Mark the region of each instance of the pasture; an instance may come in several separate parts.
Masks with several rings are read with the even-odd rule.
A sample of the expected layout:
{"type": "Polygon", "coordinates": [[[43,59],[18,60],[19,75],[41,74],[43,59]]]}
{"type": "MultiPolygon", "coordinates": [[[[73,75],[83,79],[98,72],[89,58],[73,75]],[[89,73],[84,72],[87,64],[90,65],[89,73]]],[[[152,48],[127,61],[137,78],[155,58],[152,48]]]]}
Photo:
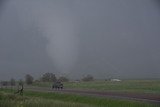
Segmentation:
{"type": "MultiPolygon", "coordinates": [[[[75,89],[83,89],[90,90],[107,91],[113,91],[128,92],[132,92],[149,93],[153,93],[160,94],[160,80],[123,80],[119,82],[108,81],[96,80],[98,81],[82,82],[83,81],[79,82],[64,82],[64,88],[75,89]]],[[[45,87],[51,87],[52,83],[46,82],[37,82],[33,84],[34,86],[45,87]]]]}
{"type": "MultiPolygon", "coordinates": [[[[40,91],[42,92],[34,91],[24,90],[24,95],[22,96],[13,94],[15,90],[6,88],[2,88],[1,90],[0,88],[0,107],[159,107],[160,105],[155,103],[143,102],[139,101],[135,101],[124,99],[120,99],[106,98],[95,96],[85,96],[77,94],[69,93],[59,93],[52,91],[54,92],[40,91]]],[[[87,90],[105,91],[122,92],[126,92],[147,93],[159,95],[160,95],[160,80],[123,80],[119,82],[108,81],[96,80],[98,81],[82,82],[64,82],[64,88],[68,89],[87,90]]],[[[40,87],[51,88],[52,84],[53,83],[47,82],[36,82],[31,86],[36,86],[40,87]]]]}
{"type": "Polygon", "coordinates": [[[155,104],[150,104],[150,103],[134,101],[122,100],[111,99],[105,98],[101,98],[89,96],[85,96],[70,94],[51,93],[45,92],[26,91],[23,96],[18,95],[14,95],[11,90],[8,90],[0,89],[0,107],[159,107],[159,105],[155,104]]]}

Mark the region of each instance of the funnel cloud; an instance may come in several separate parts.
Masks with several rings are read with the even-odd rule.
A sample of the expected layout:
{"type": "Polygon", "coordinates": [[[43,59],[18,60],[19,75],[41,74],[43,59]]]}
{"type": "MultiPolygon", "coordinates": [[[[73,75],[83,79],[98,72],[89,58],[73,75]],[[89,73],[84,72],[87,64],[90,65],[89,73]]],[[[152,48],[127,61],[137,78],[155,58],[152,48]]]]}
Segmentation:
{"type": "Polygon", "coordinates": [[[90,74],[99,79],[110,78],[147,78],[151,79],[160,77],[160,44],[159,40],[160,30],[160,6],[158,0],[99,0],[53,0],[9,0],[7,1],[3,0],[0,4],[0,79],[21,78],[26,74],[30,74],[37,78],[45,72],[51,72],[60,75],[64,74],[71,78],[80,78],[87,74],[90,74]]]}

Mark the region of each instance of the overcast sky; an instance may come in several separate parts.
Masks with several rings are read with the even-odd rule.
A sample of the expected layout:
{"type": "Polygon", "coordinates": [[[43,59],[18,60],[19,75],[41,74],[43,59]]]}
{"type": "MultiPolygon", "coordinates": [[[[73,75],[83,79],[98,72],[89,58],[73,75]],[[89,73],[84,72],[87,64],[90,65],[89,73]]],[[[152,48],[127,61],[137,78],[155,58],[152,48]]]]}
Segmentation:
{"type": "Polygon", "coordinates": [[[31,74],[36,78],[46,72],[51,72],[60,75],[65,75],[71,78],[80,78],[87,74],[91,74],[97,78],[160,78],[160,6],[158,0],[4,0],[0,2],[0,80],[14,78],[24,78],[24,74],[31,74]]]}

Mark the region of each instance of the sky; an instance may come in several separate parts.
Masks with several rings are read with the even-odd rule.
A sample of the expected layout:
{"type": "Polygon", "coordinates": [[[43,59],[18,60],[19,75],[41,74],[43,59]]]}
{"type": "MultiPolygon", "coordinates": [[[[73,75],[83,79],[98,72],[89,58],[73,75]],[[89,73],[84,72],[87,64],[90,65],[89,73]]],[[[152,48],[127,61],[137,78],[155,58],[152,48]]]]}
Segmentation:
{"type": "Polygon", "coordinates": [[[98,79],[114,78],[129,79],[147,79],[160,78],[160,35],[160,2],[157,0],[1,0],[0,3],[0,80],[13,78],[18,79],[24,78],[25,74],[31,74],[36,78],[40,77],[43,73],[51,72],[57,75],[64,75],[70,78],[77,79],[81,78],[89,73],[98,79]]]}

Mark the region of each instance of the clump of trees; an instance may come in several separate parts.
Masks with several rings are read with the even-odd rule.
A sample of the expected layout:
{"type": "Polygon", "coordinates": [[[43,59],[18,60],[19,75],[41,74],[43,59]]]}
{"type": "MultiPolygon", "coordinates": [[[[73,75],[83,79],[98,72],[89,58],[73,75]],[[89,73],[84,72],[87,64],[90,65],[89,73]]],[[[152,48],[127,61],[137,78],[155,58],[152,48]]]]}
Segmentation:
{"type": "Polygon", "coordinates": [[[89,81],[93,81],[94,79],[94,77],[93,76],[88,74],[89,75],[84,76],[82,79],[82,81],[87,81],[85,82],[89,81]]]}
{"type": "MultiPolygon", "coordinates": [[[[58,79],[55,74],[47,72],[48,73],[44,73],[40,79],[36,80],[35,81],[36,82],[52,82],[59,81],[63,82],[67,82],[70,80],[68,78],[64,76],[60,76],[58,79]]],[[[29,85],[33,83],[34,81],[34,79],[30,74],[27,74],[25,77],[25,81],[27,85],[29,85]]]]}
{"type": "Polygon", "coordinates": [[[55,82],[57,79],[55,75],[56,74],[50,73],[45,73],[44,75],[43,73],[41,80],[44,82],[55,82]]]}
{"type": "MultiPolygon", "coordinates": [[[[24,82],[28,85],[34,84],[32,83],[35,82],[54,82],[58,81],[63,82],[68,82],[69,80],[70,79],[65,76],[61,76],[57,78],[55,74],[53,73],[46,72],[48,73],[46,73],[45,73],[38,79],[34,81],[34,79],[32,75],[28,74],[25,75],[25,81],[19,80],[20,81],[16,81],[16,80],[12,78],[12,79],[9,80],[11,81],[2,81],[0,82],[0,86],[6,86],[10,85],[11,86],[15,86],[17,82],[18,85],[23,85],[24,83],[24,82]]],[[[94,79],[94,77],[93,76],[88,74],[88,75],[85,76],[80,80],[85,81],[93,81],[94,79]]]]}

